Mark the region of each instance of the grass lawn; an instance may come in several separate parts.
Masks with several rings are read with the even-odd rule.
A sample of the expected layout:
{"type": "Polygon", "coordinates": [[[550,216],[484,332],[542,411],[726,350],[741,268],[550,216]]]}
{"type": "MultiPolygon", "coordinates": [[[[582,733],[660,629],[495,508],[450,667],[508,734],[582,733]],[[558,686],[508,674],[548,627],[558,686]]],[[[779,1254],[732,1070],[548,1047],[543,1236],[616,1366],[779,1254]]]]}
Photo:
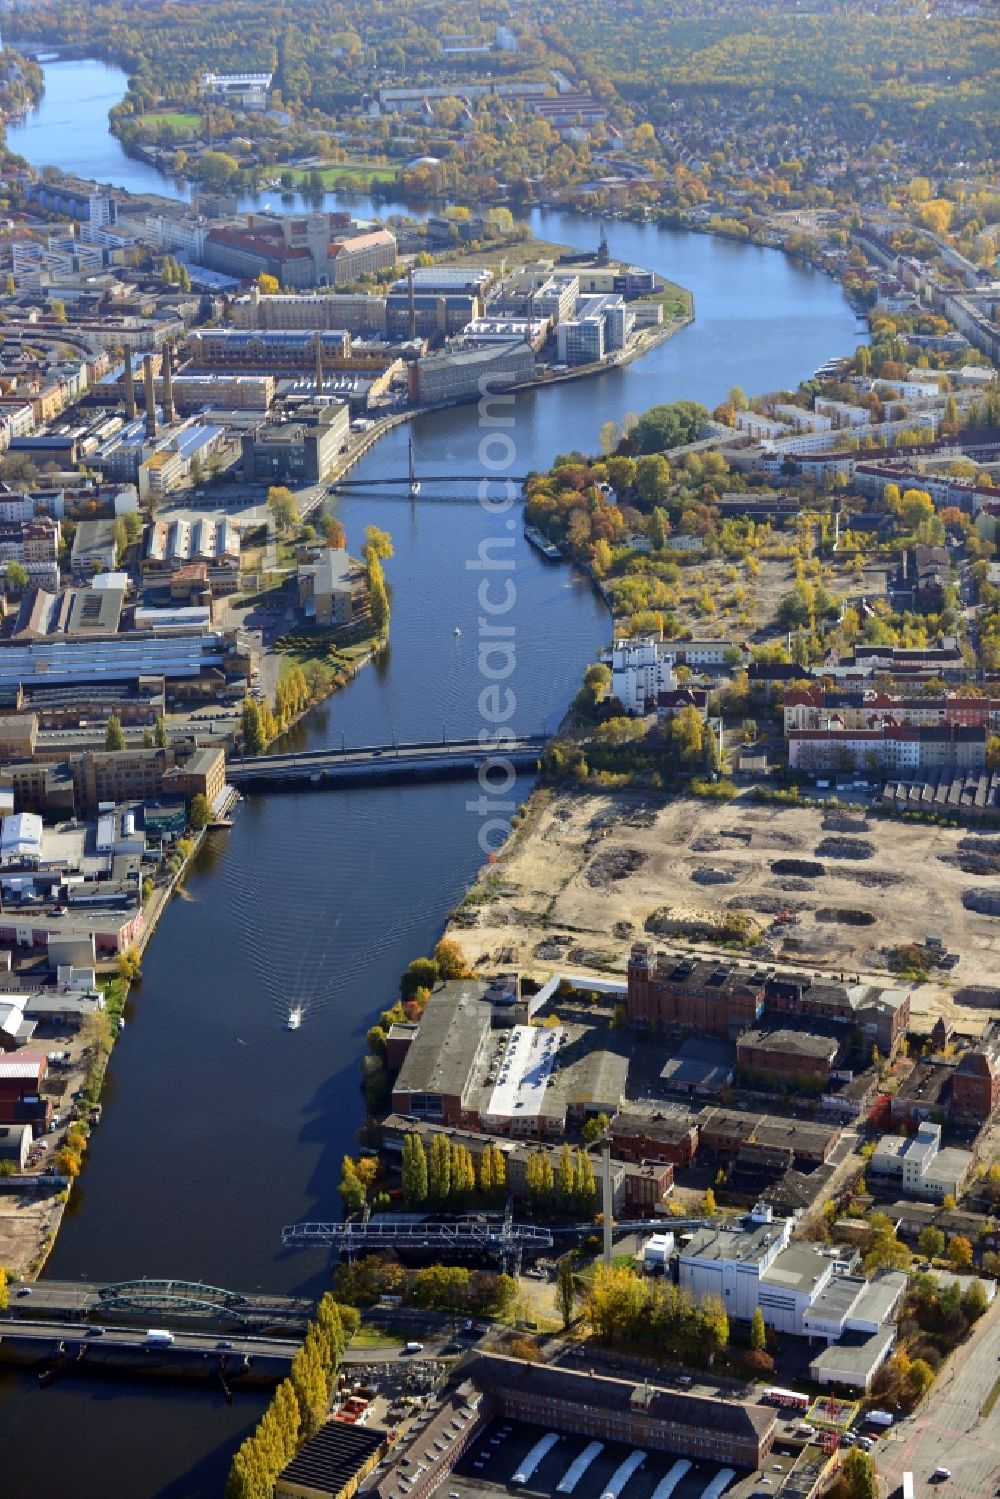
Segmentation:
{"type": "Polygon", "coordinates": [[[656,303],[662,303],[664,310],[664,318],[668,320],[673,317],[689,315],[691,310],[691,294],[687,289],[670,282],[666,282],[662,291],[657,292],[641,300],[656,303]]]}
{"type": "MultiPolygon", "coordinates": [[[[373,164],[361,158],[349,159],[345,162],[316,169],[327,190],[332,190],[348,176],[369,183],[394,181],[398,167],[391,164],[373,164]]],[[[297,187],[310,177],[313,169],[287,169],[292,171],[297,187]]]]}
{"type": "Polygon", "coordinates": [[[358,1331],[351,1341],[351,1348],[377,1348],[398,1347],[402,1346],[402,1339],[371,1325],[362,1324],[358,1331]]]}
{"type": "Polygon", "coordinates": [[[201,125],[202,117],[199,113],[168,111],[160,113],[154,113],[142,116],[143,129],[155,135],[156,129],[162,123],[168,124],[175,130],[179,132],[195,132],[201,125]]]}

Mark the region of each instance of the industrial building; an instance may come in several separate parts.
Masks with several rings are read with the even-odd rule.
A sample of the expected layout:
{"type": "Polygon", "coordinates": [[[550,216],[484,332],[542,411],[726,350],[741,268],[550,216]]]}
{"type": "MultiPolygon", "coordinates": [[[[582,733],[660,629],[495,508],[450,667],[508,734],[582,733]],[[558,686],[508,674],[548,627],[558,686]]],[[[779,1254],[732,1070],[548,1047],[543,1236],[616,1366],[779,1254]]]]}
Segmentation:
{"type": "Polygon", "coordinates": [[[300,563],[297,572],[298,603],[308,620],[318,625],[347,625],[353,620],[354,592],[352,576],[358,569],[345,550],[328,547],[322,549],[314,562],[300,563]]]}
{"type": "Polygon", "coordinates": [[[496,346],[431,355],[409,365],[409,393],[412,400],[427,403],[478,399],[493,392],[521,384],[533,378],[535,373],[535,354],[522,340],[496,346]]]}
{"type": "Polygon", "coordinates": [[[350,435],[350,408],[346,403],[332,401],[311,410],[300,409],[293,420],[264,424],[242,437],[242,462],[244,479],[273,483],[316,483],[324,478],[347,443],[350,435]]]}
{"type": "Polygon", "coordinates": [[[490,1399],[495,1414],[552,1430],[708,1461],[724,1462],[751,1469],[758,1469],[774,1443],[777,1424],[776,1411],[763,1406],[688,1394],[649,1382],[640,1384],[594,1373],[526,1362],[494,1354],[479,1353],[462,1369],[462,1374],[490,1399]]]}

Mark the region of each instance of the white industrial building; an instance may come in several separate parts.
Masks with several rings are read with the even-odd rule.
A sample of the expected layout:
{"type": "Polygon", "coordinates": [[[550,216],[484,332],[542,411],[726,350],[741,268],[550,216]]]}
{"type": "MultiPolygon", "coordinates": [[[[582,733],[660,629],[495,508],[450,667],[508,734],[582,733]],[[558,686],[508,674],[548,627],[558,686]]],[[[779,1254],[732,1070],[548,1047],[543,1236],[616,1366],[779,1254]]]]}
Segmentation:
{"type": "Polygon", "coordinates": [[[905,1274],[885,1273],[870,1282],[851,1273],[852,1261],[841,1257],[848,1252],[806,1242],[791,1242],[792,1219],[774,1219],[769,1207],[759,1203],[739,1227],[707,1227],[696,1232],[678,1254],[679,1283],[698,1302],[707,1297],[719,1298],[731,1318],[749,1322],[759,1307],[766,1324],[779,1332],[837,1343],[845,1338],[866,1340],[886,1330],[893,1337],[892,1320],[906,1284],[905,1274]]]}
{"type": "Polygon", "coordinates": [[[883,1135],[872,1157],[869,1168],[873,1174],[898,1178],[905,1192],[938,1201],[949,1195],[958,1198],[972,1168],[973,1156],[968,1151],[952,1147],[941,1148],[941,1126],[926,1121],[921,1123],[915,1136],[883,1135]]]}
{"type": "Polygon", "coordinates": [[[658,694],[662,691],[674,691],[676,684],[674,669],[676,646],[651,639],[617,640],[612,651],[612,695],[619,699],[628,714],[641,715],[655,710],[658,694]]]}

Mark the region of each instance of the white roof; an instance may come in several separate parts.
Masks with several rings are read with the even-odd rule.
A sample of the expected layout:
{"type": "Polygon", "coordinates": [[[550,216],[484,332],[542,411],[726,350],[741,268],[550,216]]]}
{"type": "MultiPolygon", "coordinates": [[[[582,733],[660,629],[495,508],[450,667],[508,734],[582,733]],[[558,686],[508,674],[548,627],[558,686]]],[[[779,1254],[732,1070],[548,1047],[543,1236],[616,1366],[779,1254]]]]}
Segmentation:
{"type": "Polygon", "coordinates": [[[0,837],[0,848],[7,850],[25,848],[41,850],[43,822],[40,815],[29,813],[19,813],[4,817],[0,837]]]}
{"type": "Polygon", "coordinates": [[[484,1112],[487,1117],[529,1119],[542,1113],[547,1083],[554,1069],[563,1027],[544,1028],[515,1025],[509,1033],[509,1041],[501,1062],[498,1077],[484,1112]]]}

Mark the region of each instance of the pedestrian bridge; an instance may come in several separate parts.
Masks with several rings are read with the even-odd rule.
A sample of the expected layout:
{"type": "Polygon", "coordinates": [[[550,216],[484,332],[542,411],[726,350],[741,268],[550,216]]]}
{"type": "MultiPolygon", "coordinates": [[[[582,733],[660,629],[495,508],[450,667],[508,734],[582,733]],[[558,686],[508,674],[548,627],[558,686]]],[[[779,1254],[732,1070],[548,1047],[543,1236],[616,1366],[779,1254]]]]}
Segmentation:
{"type": "Polygon", "coordinates": [[[227,779],[242,790],[269,787],[393,782],[476,777],[485,766],[495,765],[497,777],[507,764],[517,772],[536,769],[548,743],[545,735],[520,737],[509,743],[481,742],[477,739],[434,743],[397,743],[350,749],[325,749],[233,759],[227,765],[227,779]]]}

